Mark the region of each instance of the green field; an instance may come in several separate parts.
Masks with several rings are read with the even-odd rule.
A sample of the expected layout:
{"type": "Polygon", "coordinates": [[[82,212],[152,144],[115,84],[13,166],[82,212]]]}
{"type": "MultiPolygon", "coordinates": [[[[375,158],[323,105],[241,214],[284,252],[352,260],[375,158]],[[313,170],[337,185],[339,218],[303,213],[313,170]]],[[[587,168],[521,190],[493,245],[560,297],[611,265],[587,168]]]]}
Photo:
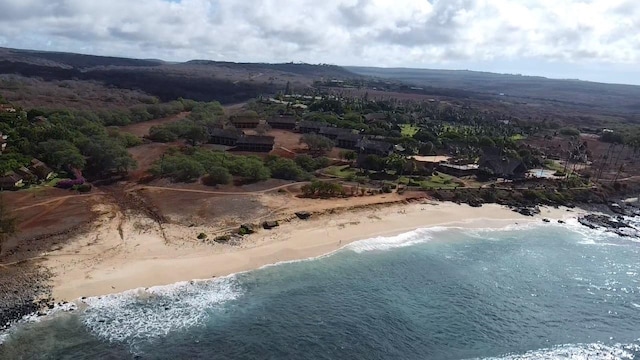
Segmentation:
{"type": "Polygon", "coordinates": [[[356,175],[356,170],[352,169],[349,165],[345,165],[343,166],[331,166],[325,169],[324,173],[341,178],[347,178],[352,177],[356,175]]]}
{"type": "Polygon", "coordinates": [[[456,178],[442,173],[438,173],[438,175],[431,176],[426,178],[425,180],[417,181],[415,179],[411,179],[407,177],[401,177],[399,180],[400,183],[411,186],[419,186],[424,189],[453,189],[457,187],[463,187],[456,182],[456,178]]]}
{"type": "Polygon", "coordinates": [[[414,125],[408,124],[403,124],[401,127],[401,135],[407,137],[413,137],[420,129],[420,128],[414,125]]]}

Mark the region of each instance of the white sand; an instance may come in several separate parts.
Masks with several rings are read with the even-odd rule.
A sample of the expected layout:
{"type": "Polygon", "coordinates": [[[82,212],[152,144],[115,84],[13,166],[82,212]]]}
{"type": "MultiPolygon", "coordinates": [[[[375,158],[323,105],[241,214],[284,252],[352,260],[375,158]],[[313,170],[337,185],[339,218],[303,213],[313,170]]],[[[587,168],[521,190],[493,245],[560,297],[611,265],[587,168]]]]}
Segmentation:
{"type": "Polygon", "coordinates": [[[502,227],[516,223],[540,222],[542,217],[555,220],[577,215],[564,209],[543,209],[542,214],[534,218],[527,218],[499,205],[487,205],[477,208],[449,203],[429,203],[425,202],[340,212],[330,215],[319,216],[306,221],[295,219],[273,230],[261,230],[257,233],[247,237],[241,246],[203,244],[195,238],[201,232],[210,233],[216,229],[167,225],[163,228],[168,244],[157,225],[148,219],[137,217],[114,216],[106,209],[94,232],[74,239],[62,249],[47,254],[46,263],[55,274],[53,296],[58,301],[75,299],[84,296],[97,296],[135,288],[169,284],[194,279],[204,279],[253,269],[279,262],[314,257],[332,252],[354,241],[380,236],[391,236],[416,229],[440,225],[452,225],[473,228],[502,227]],[[120,223],[122,231],[122,239],[118,228],[120,223]]]}

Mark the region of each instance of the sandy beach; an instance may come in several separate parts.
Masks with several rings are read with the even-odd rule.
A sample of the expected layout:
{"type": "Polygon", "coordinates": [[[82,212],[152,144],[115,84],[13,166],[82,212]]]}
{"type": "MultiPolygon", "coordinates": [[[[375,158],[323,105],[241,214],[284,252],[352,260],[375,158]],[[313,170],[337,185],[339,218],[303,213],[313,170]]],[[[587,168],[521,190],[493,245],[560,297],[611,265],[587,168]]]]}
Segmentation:
{"type": "Polygon", "coordinates": [[[333,213],[314,216],[308,220],[291,219],[274,230],[261,230],[245,238],[238,246],[199,241],[196,236],[201,232],[210,233],[216,229],[203,227],[187,227],[169,224],[162,227],[150,220],[138,215],[115,215],[105,208],[92,233],[75,237],[61,248],[45,255],[45,263],[53,272],[53,297],[58,301],[69,301],[86,296],[98,296],[143,287],[162,285],[195,279],[206,279],[258,268],[274,263],[320,256],[334,251],[355,241],[374,237],[395,235],[416,229],[442,225],[475,228],[498,228],[517,223],[541,222],[543,218],[555,221],[576,216],[578,210],[542,208],[542,213],[535,217],[525,217],[499,205],[486,205],[480,208],[454,204],[423,201],[413,203],[371,207],[358,210],[338,210],[333,213]]]}

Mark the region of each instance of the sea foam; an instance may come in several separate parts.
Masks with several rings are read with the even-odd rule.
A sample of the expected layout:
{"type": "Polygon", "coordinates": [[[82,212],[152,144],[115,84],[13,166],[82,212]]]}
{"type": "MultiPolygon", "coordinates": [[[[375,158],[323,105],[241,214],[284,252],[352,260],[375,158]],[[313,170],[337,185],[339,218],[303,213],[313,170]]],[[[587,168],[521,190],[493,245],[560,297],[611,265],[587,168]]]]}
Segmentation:
{"type": "Polygon", "coordinates": [[[208,312],[228,301],[238,298],[241,294],[238,283],[233,275],[227,277],[208,280],[182,282],[171,285],[132,290],[117,294],[88,298],[83,301],[88,305],[83,315],[83,324],[95,334],[109,341],[133,344],[137,342],[167,335],[175,331],[182,330],[201,325],[208,316],[208,312]]]}
{"type": "Polygon", "coordinates": [[[510,354],[503,357],[491,358],[484,358],[487,360],[527,360],[531,359],[542,360],[570,359],[577,360],[597,359],[610,360],[615,360],[635,359],[640,352],[640,345],[634,344],[625,344],[605,345],[598,343],[590,344],[575,344],[563,345],[551,348],[532,351],[527,352],[523,354],[510,354]]]}
{"type": "Polygon", "coordinates": [[[346,249],[359,253],[371,251],[385,251],[397,248],[405,247],[427,242],[433,239],[433,233],[440,232],[450,229],[445,227],[432,227],[430,228],[421,228],[394,236],[384,237],[375,237],[354,242],[344,247],[346,249]]]}

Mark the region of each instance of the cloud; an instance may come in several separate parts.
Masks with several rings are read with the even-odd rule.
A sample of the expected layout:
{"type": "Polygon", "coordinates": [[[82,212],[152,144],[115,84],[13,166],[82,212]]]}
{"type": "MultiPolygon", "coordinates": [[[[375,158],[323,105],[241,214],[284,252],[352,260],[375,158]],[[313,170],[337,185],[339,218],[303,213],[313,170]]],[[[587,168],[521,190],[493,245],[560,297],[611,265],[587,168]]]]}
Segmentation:
{"type": "Polygon", "coordinates": [[[0,0],[0,20],[3,26],[0,44],[6,46],[173,60],[200,58],[231,61],[262,61],[269,62],[296,61],[383,66],[444,67],[473,67],[477,64],[508,62],[537,63],[549,67],[555,63],[600,66],[604,64],[625,67],[640,63],[640,2],[633,0],[325,0],[245,0],[136,0],[87,1],[83,0],[0,0]]]}

